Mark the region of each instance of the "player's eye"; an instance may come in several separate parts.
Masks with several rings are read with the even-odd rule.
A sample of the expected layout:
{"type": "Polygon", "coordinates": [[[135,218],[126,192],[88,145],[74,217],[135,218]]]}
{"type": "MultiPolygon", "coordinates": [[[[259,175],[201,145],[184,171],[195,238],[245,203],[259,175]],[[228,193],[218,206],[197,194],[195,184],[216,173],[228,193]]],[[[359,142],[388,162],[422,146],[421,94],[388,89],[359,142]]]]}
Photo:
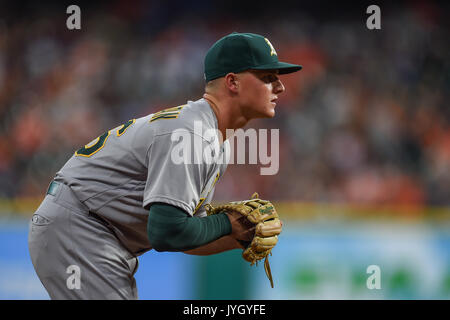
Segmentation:
{"type": "Polygon", "coordinates": [[[278,77],[276,75],[272,74],[268,74],[264,76],[261,79],[262,81],[266,83],[270,83],[274,82],[278,80],[278,77]]]}

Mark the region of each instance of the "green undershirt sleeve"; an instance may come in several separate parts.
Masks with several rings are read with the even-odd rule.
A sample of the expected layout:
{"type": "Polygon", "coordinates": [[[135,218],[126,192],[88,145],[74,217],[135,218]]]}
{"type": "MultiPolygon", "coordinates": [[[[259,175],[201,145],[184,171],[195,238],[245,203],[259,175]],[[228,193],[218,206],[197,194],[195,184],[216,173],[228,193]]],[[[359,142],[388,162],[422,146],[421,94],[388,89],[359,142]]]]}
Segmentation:
{"type": "Polygon", "coordinates": [[[182,210],[174,206],[162,203],[153,203],[150,208],[147,226],[147,232],[150,243],[155,250],[159,252],[164,251],[184,251],[196,248],[211,242],[231,233],[232,229],[229,219],[225,213],[221,213],[201,218],[199,217],[192,217],[182,210]]]}

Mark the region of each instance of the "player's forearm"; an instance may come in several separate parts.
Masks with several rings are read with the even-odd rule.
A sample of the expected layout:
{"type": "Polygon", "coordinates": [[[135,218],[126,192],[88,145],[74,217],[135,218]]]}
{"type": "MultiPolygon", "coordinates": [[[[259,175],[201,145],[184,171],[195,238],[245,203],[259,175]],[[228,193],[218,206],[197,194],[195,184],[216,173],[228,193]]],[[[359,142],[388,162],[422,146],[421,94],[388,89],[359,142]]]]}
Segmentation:
{"type": "Polygon", "coordinates": [[[151,206],[148,221],[147,230],[150,243],[156,251],[185,251],[201,247],[231,233],[232,229],[231,224],[228,218],[225,214],[220,214],[203,218],[195,217],[191,217],[182,210],[170,205],[157,203],[151,206]]]}
{"type": "Polygon", "coordinates": [[[194,255],[210,255],[215,254],[234,249],[242,249],[239,243],[231,236],[227,235],[207,244],[191,250],[184,251],[184,253],[194,255]]]}

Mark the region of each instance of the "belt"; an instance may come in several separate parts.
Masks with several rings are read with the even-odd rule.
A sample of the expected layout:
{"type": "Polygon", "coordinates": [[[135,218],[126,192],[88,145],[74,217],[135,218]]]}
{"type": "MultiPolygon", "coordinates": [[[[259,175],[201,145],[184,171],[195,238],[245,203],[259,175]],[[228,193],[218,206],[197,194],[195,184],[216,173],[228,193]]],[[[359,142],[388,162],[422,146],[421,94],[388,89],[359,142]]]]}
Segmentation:
{"type": "Polygon", "coordinates": [[[67,207],[68,206],[77,211],[83,213],[88,211],[87,206],[81,202],[73,192],[70,187],[61,182],[53,181],[49,185],[46,194],[54,197],[53,201],[67,207]]]}
{"type": "Polygon", "coordinates": [[[52,181],[49,185],[48,189],[47,190],[47,194],[49,194],[55,196],[59,188],[61,183],[54,181],[52,181]]]}
{"type": "Polygon", "coordinates": [[[49,185],[47,192],[48,195],[56,196],[60,188],[63,188],[62,193],[64,193],[61,197],[61,194],[57,199],[53,200],[61,204],[70,205],[72,208],[80,210],[80,209],[84,212],[93,217],[100,220],[105,223],[105,222],[109,225],[106,221],[99,216],[93,212],[89,211],[87,207],[78,200],[71,189],[66,185],[60,182],[53,181],[49,185]]]}
{"type": "Polygon", "coordinates": [[[73,209],[90,216],[94,218],[99,221],[111,230],[111,231],[121,244],[131,253],[132,257],[135,257],[135,255],[125,244],[122,238],[118,236],[115,229],[111,223],[96,213],[89,210],[87,206],[81,202],[75,195],[71,189],[71,188],[61,182],[57,182],[53,180],[49,185],[47,190],[47,194],[51,195],[56,197],[55,200],[54,201],[62,205],[69,206],[73,209]],[[59,189],[62,189],[60,194],[57,196],[59,189]]]}

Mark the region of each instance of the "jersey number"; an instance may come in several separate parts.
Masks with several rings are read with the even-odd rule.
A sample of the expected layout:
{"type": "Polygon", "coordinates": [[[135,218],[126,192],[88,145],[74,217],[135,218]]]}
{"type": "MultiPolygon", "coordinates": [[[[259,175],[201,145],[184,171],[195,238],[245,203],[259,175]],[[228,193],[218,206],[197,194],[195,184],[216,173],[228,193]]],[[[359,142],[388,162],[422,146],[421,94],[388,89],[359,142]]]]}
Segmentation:
{"type": "MultiPolygon", "coordinates": [[[[89,157],[91,156],[103,148],[107,140],[110,135],[112,130],[109,130],[100,136],[90,143],[79,149],[75,153],[76,156],[80,156],[89,157]]],[[[161,119],[176,119],[181,111],[181,110],[185,105],[170,108],[157,112],[151,117],[150,122],[152,122],[161,119]]],[[[120,128],[115,132],[118,137],[125,133],[128,127],[134,123],[135,123],[136,119],[133,119],[120,126],[120,128]]]]}
{"type": "MultiPolygon", "coordinates": [[[[110,135],[112,130],[110,130],[95,139],[92,143],[86,145],[75,152],[75,155],[78,156],[90,157],[104,147],[106,141],[110,135]]],[[[133,120],[130,120],[126,123],[120,126],[116,133],[117,136],[122,136],[120,135],[124,134],[128,127],[134,123],[135,123],[136,119],[131,119],[133,120]]]]}

